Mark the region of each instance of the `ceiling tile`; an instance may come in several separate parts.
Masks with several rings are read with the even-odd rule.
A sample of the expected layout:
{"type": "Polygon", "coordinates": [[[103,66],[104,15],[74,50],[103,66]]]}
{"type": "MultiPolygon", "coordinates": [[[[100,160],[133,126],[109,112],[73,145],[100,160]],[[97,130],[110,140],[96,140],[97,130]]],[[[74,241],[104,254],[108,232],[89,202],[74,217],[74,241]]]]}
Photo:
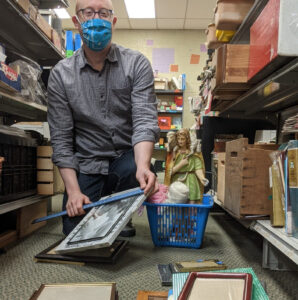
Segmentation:
{"type": "Polygon", "coordinates": [[[130,23],[128,18],[124,19],[122,19],[118,18],[117,21],[116,25],[116,29],[129,29],[131,28],[130,23]]]}
{"type": "Polygon", "coordinates": [[[216,6],[216,1],[218,0],[207,0],[209,1],[203,0],[188,0],[188,5],[186,14],[186,18],[192,19],[209,18],[207,17],[213,18],[214,14],[214,9],[216,6]]]}
{"type": "Polygon", "coordinates": [[[157,28],[160,29],[183,29],[184,23],[184,19],[157,19],[157,28]]]}
{"type": "Polygon", "coordinates": [[[186,19],[185,22],[184,29],[206,29],[209,24],[211,23],[212,19],[186,19]]]}
{"type": "Polygon", "coordinates": [[[186,9],[186,5],[187,1],[185,0],[155,0],[156,17],[157,19],[166,18],[185,18],[186,9]]]}
{"type": "Polygon", "coordinates": [[[156,23],[156,19],[129,19],[131,26],[132,29],[156,29],[157,27],[156,23]]]}
{"type": "Polygon", "coordinates": [[[113,3],[115,14],[118,18],[125,19],[123,18],[128,18],[128,13],[127,15],[126,7],[124,1],[125,0],[114,0],[112,1],[113,3]]]}

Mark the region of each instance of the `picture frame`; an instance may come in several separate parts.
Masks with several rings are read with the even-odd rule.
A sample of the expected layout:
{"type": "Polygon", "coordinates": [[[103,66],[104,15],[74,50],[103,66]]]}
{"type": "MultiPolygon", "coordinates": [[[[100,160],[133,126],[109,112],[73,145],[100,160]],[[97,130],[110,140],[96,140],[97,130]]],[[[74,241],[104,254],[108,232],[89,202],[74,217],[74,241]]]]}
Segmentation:
{"type": "Polygon", "coordinates": [[[190,300],[203,299],[214,300],[219,299],[242,300],[251,300],[252,292],[252,275],[247,273],[217,273],[191,272],[188,277],[186,282],[177,300],[190,300]],[[230,295],[226,297],[225,295],[230,295]]]}
{"type": "Polygon", "coordinates": [[[34,259],[36,262],[59,263],[108,263],[113,264],[120,255],[126,251],[127,247],[128,241],[124,240],[116,240],[110,247],[94,249],[66,254],[60,254],[55,251],[56,247],[63,241],[61,239],[41,252],[35,255],[34,259]]]}
{"type": "MultiPolygon", "coordinates": [[[[143,194],[135,196],[130,194],[132,194],[140,188],[135,188],[111,195],[112,196],[128,196],[124,197],[119,201],[106,204],[92,208],[68,236],[57,246],[56,251],[57,253],[62,254],[88,250],[89,249],[93,249],[107,247],[111,246],[127,223],[128,223],[131,218],[133,213],[140,207],[147,197],[143,194]]],[[[106,201],[110,196],[105,197],[101,199],[106,201]]]]}
{"type": "Polygon", "coordinates": [[[92,283],[67,283],[59,284],[61,283],[49,284],[42,284],[38,290],[34,292],[29,300],[55,300],[59,299],[68,300],[79,300],[83,299],[94,300],[118,300],[118,297],[116,289],[116,283],[112,282],[96,282],[92,283]]]}
{"type": "Polygon", "coordinates": [[[168,292],[166,291],[149,291],[139,290],[137,296],[136,300],[167,300],[168,298],[168,292]]]}

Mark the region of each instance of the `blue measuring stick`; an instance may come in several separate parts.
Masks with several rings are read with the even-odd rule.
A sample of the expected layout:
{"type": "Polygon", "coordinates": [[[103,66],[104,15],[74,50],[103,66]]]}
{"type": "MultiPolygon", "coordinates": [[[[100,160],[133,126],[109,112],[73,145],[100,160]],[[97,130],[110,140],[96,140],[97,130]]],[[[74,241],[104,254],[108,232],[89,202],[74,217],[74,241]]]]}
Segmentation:
{"type": "MultiPolygon", "coordinates": [[[[87,209],[95,207],[125,199],[134,196],[141,195],[145,192],[143,190],[139,189],[137,189],[137,190],[114,196],[111,196],[103,200],[101,200],[88,204],[84,205],[83,208],[84,210],[87,209]]],[[[50,219],[62,216],[67,215],[67,211],[66,210],[47,216],[39,218],[38,218],[32,221],[32,224],[38,223],[44,221],[46,221],[50,219]]]]}

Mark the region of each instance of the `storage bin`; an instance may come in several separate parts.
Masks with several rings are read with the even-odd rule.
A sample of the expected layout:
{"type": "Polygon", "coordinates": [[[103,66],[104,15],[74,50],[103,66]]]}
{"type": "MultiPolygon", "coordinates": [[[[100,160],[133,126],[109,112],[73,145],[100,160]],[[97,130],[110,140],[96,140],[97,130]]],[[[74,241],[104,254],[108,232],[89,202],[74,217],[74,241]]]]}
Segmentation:
{"type": "Polygon", "coordinates": [[[224,44],[223,42],[219,41],[218,40],[216,36],[216,31],[215,24],[213,23],[211,24],[209,24],[208,27],[205,32],[207,37],[207,48],[210,49],[216,49],[220,47],[220,46],[224,44]]]}
{"type": "Polygon", "coordinates": [[[221,30],[236,31],[239,27],[250,10],[254,3],[254,0],[217,0],[217,6],[215,10],[215,25],[216,29],[221,30]]]}
{"type": "Polygon", "coordinates": [[[144,203],[147,209],[147,213],[153,242],[155,246],[185,247],[188,248],[198,248],[201,246],[210,209],[213,205],[213,197],[210,195],[204,195],[202,204],[162,204],[144,203]]]}
{"type": "Polygon", "coordinates": [[[36,141],[29,136],[24,131],[19,129],[1,125],[0,128],[0,156],[2,162],[2,166],[0,174],[0,203],[8,202],[14,200],[35,194],[37,185],[36,182],[36,141]]]}

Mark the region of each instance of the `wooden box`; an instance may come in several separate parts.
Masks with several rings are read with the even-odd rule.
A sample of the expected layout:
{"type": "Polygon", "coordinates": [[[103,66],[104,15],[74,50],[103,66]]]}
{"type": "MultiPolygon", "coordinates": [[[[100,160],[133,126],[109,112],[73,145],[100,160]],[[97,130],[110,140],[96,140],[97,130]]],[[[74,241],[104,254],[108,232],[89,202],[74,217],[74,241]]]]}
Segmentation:
{"type": "Polygon", "coordinates": [[[217,184],[217,199],[223,203],[224,205],[225,193],[225,158],[226,154],[225,152],[223,153],[217,153],[218,165],[217,184]]]}
{"type": "Polygon", "coordinates": [[[50,146],[38,146],[37,149],[37,157],[51,157],[53,153],[52,147],[50,146]]]}
{"type": "Polygon", "coordinates": [[[62,51],[61,39],[59,35],[55,29],[52,29],[52,32],[51,39],[53,43],[59,51],[62,51]]]}
{"type": "Polygon", "coordinates": [[[42,200],[42,201],[23,207],[19,210],[17,228],[19,235],[20,238],[25,236],[31,233],[46,224],[46,222],[42,222],[34,224],[31,224],[33,220],[44,216],[47,215],[47,199],[42,200]]]}
{"type": "Polygon", "coordinates": [[[232,31],[236,31],[241,24],[254,3],[254,0],[218,0],[215,12],[215,23],[216,29],[232,31]]]}
{"type": "Polygon", "coordinates": [[[37,188],[37,193],[40,195],[53,195],[54,193],[54,184],[52,183],[38,183],[37,188]]]}
{"type": "Polygon", "coordinates": [[[224,205],[235,217],[240,218],[246,215],[270,215],[272,202],[271,197],[272,194],[269,183],[269,167],[273,164],[269,156],[272,150],[266,150],[254,147],[254,145],[248,145],[248,138],[242,138],[226,143],[226,150],[225,183],[225,192],[224,205]]]}
{"type": "Polygon", "coordinates": [[[50,158],[37,158],[37,169],[40,170],[53,170],[53,164],[50,158]]]}

